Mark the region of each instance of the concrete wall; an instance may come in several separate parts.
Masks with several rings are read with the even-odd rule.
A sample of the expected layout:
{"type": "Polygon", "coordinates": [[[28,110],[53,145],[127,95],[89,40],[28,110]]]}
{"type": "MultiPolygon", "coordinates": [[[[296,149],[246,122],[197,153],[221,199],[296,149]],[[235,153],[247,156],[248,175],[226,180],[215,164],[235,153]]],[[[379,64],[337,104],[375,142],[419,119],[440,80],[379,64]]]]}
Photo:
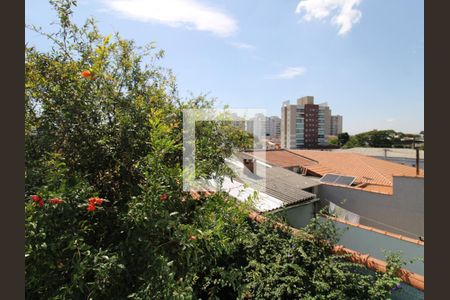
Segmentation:
{"type": "Polygon", "coordinates": [[[394,188],[393,195],[387,195],[369,192],[343,187],[324,185],[320,185],[318,195],[324,205],[331,201],[339,206],[356,214],[360,215],[360,223],[364,225],[370,226],[417,239],[420,236],[424,236],[424,178],[394,177],[394,188]]]}
{"type": "MultiPolygon", "coordinates": [[[[393,252],[397,251],[401,251],[400,255],[405,261],[424,257],[424,245],[420,245],[379,233],[334,221],[336,227],[342,234],[338,243],[346,247],[385,261],[386,257],[384,250],[393,252]]],[[[412,264],[408,264],[404,267],[410,271],[424,276],[424,265],[423,261],[417,261],[412,264]]]]}
{"type": "Polygon", "coordinates": [[[301,228],[307,225],[314,216],[315,212],[315,202],[302,205],[292,207],[276,213],[285,217],[288,224],[293,227],[297,228],[301,228]]]}

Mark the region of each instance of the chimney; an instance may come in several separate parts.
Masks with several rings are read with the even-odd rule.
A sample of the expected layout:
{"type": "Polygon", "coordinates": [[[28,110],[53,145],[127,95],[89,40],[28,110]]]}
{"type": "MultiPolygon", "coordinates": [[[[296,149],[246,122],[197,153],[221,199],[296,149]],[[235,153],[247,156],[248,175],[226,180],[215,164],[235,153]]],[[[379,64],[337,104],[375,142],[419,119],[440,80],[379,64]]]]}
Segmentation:
{"type": "Polygon", "coordinates": [[[244,173],[250,174],[254,174],[255,172],[255,161],[252,159],[245,159],[243,160],[244,166],[244,173]]]}

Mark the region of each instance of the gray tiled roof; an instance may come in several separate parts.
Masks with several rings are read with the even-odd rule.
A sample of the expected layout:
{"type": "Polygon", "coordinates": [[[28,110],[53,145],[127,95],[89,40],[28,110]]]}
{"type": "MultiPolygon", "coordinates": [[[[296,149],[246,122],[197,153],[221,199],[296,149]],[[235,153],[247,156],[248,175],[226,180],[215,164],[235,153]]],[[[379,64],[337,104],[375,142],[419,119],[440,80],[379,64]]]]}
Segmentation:
{"type": "Polygon", "coordinates": [[[319,180],[304,176],[296,173],[279,167],[275,167],[271,168],[266,168],[264,177],[262,177],[263,172],[257,172],[259,176],[252,174],[243,175],[243,181],[256,190],[267,194],[282,201],[286,205],[290,205],[314,199],[317,198],[315,194],[304,191],[304,189],[315,186],[320,184],[319,180]]]}

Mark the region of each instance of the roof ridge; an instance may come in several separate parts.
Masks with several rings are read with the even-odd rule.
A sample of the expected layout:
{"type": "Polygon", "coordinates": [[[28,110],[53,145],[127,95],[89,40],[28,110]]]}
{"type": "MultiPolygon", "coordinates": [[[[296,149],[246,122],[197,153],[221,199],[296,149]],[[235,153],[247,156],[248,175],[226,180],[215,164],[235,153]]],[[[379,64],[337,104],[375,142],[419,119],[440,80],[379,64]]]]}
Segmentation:
{"type": "Polygon", "coordinates": [[[299,156],[306,159],[317,163],[318,164],[320,164],[320,162],[316,160],[305,156],[291,151],[287,149],[284,151],[286,151],[297,156],[299,156]]]}

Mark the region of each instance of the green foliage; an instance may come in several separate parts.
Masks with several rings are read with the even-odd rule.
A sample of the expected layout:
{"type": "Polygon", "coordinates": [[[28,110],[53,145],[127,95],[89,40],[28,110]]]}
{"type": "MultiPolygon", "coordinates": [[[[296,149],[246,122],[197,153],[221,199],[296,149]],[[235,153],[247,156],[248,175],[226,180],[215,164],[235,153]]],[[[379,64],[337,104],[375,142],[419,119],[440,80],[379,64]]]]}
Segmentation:
{"type": "MultiPolygon", "coordinates": [[[[27,45],[25,78],[26,166],[25,222],[26,230],[25,260],[26,266],[26,299],[242,299],[250,297],[256,299],[382,299],[388,296],[393,283],[398,281],[392,274],[369,276],[358,272],[362,267],[345,261],[344,257],[333,255],[330,248],[337,236],[332,226],[314,221],[308,229],[316,238],[312,240],[294,237],[267,224],[258,224],[247,219],[248,209],[223,193],[195,198],[182,190],[182,110],[188,108],[211,108],[213,103],[202,96],[183,101],[177,97],[175,77],[157,65],[163,53],[151,45],[141,48],[117,35],[102,36],[91,19],[81,26],[74,24],[71,17],[75,1],[51,1],[59,17],[59,31],[49,34],[31,26],[55,44],[47,53],[27,45]],[[94,204],[88,199],[99,196],[104,200],[94,204]],[[31,195],[38,195],[43,201],[30,200],[31,195]],[[63,202],[50,202],[56,197],[63,202]],[[331,242],[322,243],[324,237],[331,242]]],[[[249,147],[249,136],[226,122],[213,123],[201,122],[197,128],[198,177],[207,178],[229,174],[223,160],[235,148],[249,147]]]]}
{"type": "Polygon", "coordinates": [[[343,132],[345,133],[342,133],[338,135],[339,145],[342,147],[349,141],[350,137],[348,133],[347,132],[343,132]]]}
{"type": "Polygon", "coordinates": [[[333,145],[339,146],[337,145],[339,145],[339,141],[337,137],[331,137],[330,139],[329,137],[328,144],[333,145]]]}
{"type": "Polygon", "coordinates": [[[413,143],[413,140],[419,138],[420,136],[416,134],[407,134],[400,132],[396,132],[393,130],[374,130],[351,136],[345,144],[343,148],[366,147],[398,148],[410,148],[413,143]]]}
{"type": "Polygon", "coordinates": [[[361,133],[350,137],[347,142],[344,146],[344,148],[363,147],[384,147],[389,148],[393,146],[395,142],[400,141],[398,137],[396,132],[392,130],[372,130],[372,131],[361,133]]]}

